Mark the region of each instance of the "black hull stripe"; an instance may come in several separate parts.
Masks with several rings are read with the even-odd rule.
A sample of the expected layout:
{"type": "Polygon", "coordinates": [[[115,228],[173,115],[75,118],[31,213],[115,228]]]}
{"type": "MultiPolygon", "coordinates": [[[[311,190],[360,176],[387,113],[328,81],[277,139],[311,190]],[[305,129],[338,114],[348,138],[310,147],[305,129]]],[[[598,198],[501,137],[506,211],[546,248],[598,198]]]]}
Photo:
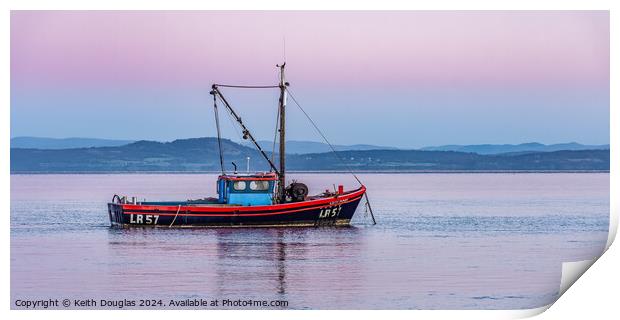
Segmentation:
{"type": "Polygon", "coordinates": [[[150,225],[146,224],[134,224],[114,222],[113,221],[112,226],[125,228],[129,227],[136,228],[134,227],[155,228],[191,228],[254,228],[285,227],[350,227],[350,219],[336,219],[338,220],[322,221],[315,221],[311,220],[303,221],[297,221],[280,223],[274,222],[263,222],[265,223],[257,222],[235,223],[216,223],[194,224],[176,224],[172,226],[165,224],[150,225]]]}

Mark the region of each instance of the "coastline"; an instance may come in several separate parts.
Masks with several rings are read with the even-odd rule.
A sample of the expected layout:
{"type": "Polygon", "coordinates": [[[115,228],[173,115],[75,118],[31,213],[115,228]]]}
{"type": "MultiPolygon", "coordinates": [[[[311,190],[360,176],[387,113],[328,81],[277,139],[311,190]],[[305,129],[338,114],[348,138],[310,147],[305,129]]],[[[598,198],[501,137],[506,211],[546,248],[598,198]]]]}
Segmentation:
{"type": "MultiPolygon", "coordinates": [[[[610,173],[610,170],[400,170],[388,171],[377,170],[361,171],[351,171],[357,174],[525,174],[534,173],[538,174],[543,173],[610,173]]],[[[222,171],[19,171],[17,172],[10,172],[10,175],[87,175],[136,174],[220,174],[222,171]]],[[[289,170],[288,173],[301,174],[347,174],[351,172],[341,170],[331,171],[327,170],[315,171],[301,171],[289,170]]]]}

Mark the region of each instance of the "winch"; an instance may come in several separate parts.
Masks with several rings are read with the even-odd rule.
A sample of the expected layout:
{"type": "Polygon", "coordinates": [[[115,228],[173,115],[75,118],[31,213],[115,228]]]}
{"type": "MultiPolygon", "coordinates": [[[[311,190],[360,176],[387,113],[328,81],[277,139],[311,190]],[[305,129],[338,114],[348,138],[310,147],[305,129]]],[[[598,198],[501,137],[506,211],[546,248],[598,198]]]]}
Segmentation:
{"type": "Polygon", "coordinates": [[[305,200],[307,195],[308,195],[308,187],[303,183],[293,181],[285,190],[285,192],[286,196],[290,198],[292,202],[298,202],[303,201],[305,200]]]}

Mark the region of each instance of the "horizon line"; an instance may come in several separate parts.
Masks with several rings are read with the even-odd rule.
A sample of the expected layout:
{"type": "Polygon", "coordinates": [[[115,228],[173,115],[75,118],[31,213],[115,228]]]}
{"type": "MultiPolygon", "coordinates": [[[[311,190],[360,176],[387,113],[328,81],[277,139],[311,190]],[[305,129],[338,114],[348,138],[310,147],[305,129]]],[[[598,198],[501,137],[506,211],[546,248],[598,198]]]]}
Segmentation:
{"type": "MultiPolygon", "coordinates": [[[[563,142],[545,143],[537,141],[531,141],[515,143],[508,143],[504,142],[498,143],[487,142],[483,143],[455,143],[433,144],[416,147],[410,146],[401,146],[366,143],[361,142],[351,143],[330,143],[335,146],[343,146],[366,145],[380,147],[386,147],[400,149],[417,149],[433,147],[454,146],[470,146],[493,145],[510,145],[539,144],[547,146],[562,144],[577,144],[587,146],[601,146],[606,145],[610,146],[611,142],[601,143],[584,143],[573,140],[569,140],[563,142]]],[[[128,141],[131,143],[141,141],[150,141],[163,143],[172,142],[179,140],[197,139],[204,138],[212,138],[217,139],[217,137],[212,136],[192,137],[176,138],[171,140],[145,139],[108,138],[76,136],[58,138],[58,137],[32,136],[21,135],[19,136],[10,136],[11,140],[18,138],[52,139],[57,140],[80,139],[108,140],[113,141],[128,141]]],[[[285,141],[290,142],[300,142],[317,143],[327,145],[325,142],[309,140],[297,140],[294,139],[285,141]]],[[[243,144],[243,140],[238,141],[228,138],[221,138],[239,144],[243,144]]],[[[267,141],[272,142],[269,140],[263,140],[259,139],[258,142],[267,141]]]]}

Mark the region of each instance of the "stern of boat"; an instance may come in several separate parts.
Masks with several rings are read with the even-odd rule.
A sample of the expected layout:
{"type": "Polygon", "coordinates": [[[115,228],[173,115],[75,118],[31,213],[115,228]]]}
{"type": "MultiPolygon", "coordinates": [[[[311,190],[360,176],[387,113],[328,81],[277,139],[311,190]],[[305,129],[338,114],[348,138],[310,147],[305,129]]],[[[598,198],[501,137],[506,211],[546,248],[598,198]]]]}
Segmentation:
{"type": "Polygon", "coordinates": [[[122,227],[124,224],[123,217],[124,219],[123,212],[123,203],[126,203],[126,197],[121,197],[117,195],[114,195],[111,202],[108,203],[108,211],[110,222],[111,227],[122,227]]]}
{"type": "Polygon", "coordinates": [[[112,227],[121,226],[123,225],[122,219],[123,217],[123,208],[121,204],[115,203],[108,203],[108,211],[109,215],[110,223],[112,227]]]}

